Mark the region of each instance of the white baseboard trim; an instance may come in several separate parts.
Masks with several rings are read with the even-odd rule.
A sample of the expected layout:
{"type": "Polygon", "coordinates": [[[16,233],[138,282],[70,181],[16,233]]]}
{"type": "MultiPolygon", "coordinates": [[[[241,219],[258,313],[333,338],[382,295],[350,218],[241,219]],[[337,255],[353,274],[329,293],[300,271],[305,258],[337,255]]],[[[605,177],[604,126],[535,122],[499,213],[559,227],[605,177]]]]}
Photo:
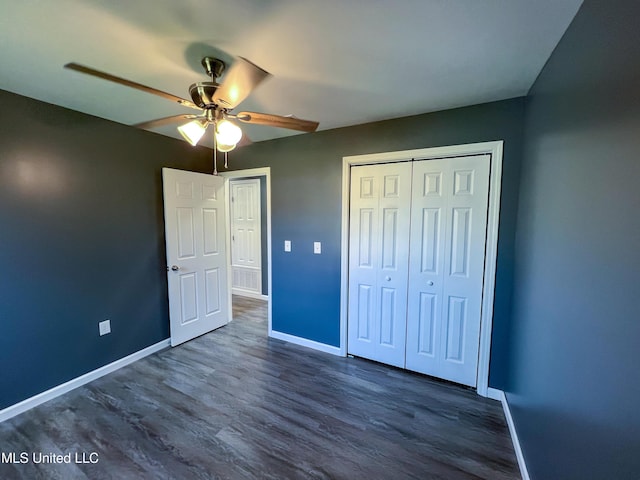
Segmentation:
{"type": "Polygon", "coordinates": [[[499,401],[502,403],[504,396],[504,392],[501,390],[495,389],[490,387],[487,389],[487,393],[486,397],[495,400],[499,401]]]}
{"type": "Polygon", "coordinates": [[[502,403],[503,408],[510,433],[521,474],[523,480],[530,480],[530,479],[522,451],[517,433],[506,397],[503,391],[498,389],[488,388],[488,397],[498,400],[502,403]]]}
{"type": "Polygon", "coordinates": [[[0,422],[7,420],[41,404],[101,377],[165,348],[170,346],[170,339],[166,339],[104,366],[73,379],[4,409],[0,410],[0,422]]]}
{"type": "Polygon", "coordinates": [[[235,295],[251,298],[262,300],[268,300],[268,295],[261,294],[256,292],[252,292],[244,290],[232,288],[232,294],[235,295]]]}
{"type": "Polygon", "coordinates": [[[339,356],[344,356],[340,348],[300,337],[272,330],[269,334],[270,337],[277,339],[282,340],[302,346],[327,353],[339,356]]]}

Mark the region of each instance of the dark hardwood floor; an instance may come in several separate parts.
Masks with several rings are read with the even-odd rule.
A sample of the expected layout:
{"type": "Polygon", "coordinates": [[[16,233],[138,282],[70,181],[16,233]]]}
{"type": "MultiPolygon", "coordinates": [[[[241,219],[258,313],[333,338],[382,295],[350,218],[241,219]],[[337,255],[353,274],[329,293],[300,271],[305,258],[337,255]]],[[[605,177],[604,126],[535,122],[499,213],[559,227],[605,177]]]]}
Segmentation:
{"type": "Polygon", "coordinates": [[[487,479],[496,480],[521,478],[500,403],[477,396],[474,391],[365,360],[332,356],[266,337],[266,302],[234,297],[234,321],[220,329],[178,347],[159,352],[0,424],[1,479],[368,479],[487,479]],[[71,463],[33,463],[41,454],[71,455],[71,463]],[[28,463],[8,464],[6,453],[28,454],[28,463]]]}

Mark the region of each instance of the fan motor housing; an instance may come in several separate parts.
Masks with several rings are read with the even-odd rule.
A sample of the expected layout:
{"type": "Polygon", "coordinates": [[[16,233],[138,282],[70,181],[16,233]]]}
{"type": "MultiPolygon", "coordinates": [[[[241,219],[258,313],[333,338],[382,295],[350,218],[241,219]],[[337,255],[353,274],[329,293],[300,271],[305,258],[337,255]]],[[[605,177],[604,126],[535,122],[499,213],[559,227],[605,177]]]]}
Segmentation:
{"type": "Polygon", "coordinates": [[[189,91],[191,97],[194,104],[201,108],[212,107],[214,104],[213,97],[220,84],[213,82],[199,82],[191,85],[189,91]]]}

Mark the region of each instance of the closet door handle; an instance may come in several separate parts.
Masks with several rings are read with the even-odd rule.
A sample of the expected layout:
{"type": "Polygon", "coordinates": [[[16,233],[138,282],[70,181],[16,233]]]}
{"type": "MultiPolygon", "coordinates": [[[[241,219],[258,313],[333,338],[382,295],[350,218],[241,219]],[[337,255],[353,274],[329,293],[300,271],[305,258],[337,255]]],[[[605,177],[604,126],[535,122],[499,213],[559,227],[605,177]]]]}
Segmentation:
{"type": "Polygon", "coordinates": [[[391,277],[390,276],[386,276],[385,279],[387,281],[391,281],[391,277]]]}
{"type": "Polygon", "coordinates": [[[434,284],[434,282],[432,281],[428,281],[427,284],[429,286],[433,286],[434,284]]]}

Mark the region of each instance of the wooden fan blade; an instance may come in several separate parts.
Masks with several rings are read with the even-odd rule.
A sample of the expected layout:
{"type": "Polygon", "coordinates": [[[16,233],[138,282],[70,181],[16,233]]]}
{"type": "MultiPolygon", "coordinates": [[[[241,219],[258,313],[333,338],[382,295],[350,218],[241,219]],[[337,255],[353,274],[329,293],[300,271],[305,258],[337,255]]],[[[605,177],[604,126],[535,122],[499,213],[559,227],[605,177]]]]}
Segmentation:
{"type": "Polygon", "coordinates": [[[145,129],[157,127],[186,120],[192,120],[198,118],[204,118],[196,115],[185,114],[181,115],[176,115],[157,119],[132,125],[137,128],[145,129]]]}
{"type": "Polygon", "coordinates": [[[251,92],[255,88],[270,75],[269,73],[242,57],[238,57],[226,75],[220,87],[216,91],[213,97],[213,102],[224,108],[233,109],[245,99],[251,92]]]}
{"type": "Polygon", "coordinates": [[[190,101],[163,91],[150,87],[119,77],[82,65],[73,62],[64,65],[65,68],[96,77],[122,85],[129,87],[164,98],[190,108],[201,110],[201,108],[197,106],[190,101]]]}
{"type": "Polygon", "coordinates": [[[283,116],[254,112],[241,112],[236,115],[237,120],[245,123],[271,126],[307,132],[314,132],[320,124],[318,122],[283,116]]]}

